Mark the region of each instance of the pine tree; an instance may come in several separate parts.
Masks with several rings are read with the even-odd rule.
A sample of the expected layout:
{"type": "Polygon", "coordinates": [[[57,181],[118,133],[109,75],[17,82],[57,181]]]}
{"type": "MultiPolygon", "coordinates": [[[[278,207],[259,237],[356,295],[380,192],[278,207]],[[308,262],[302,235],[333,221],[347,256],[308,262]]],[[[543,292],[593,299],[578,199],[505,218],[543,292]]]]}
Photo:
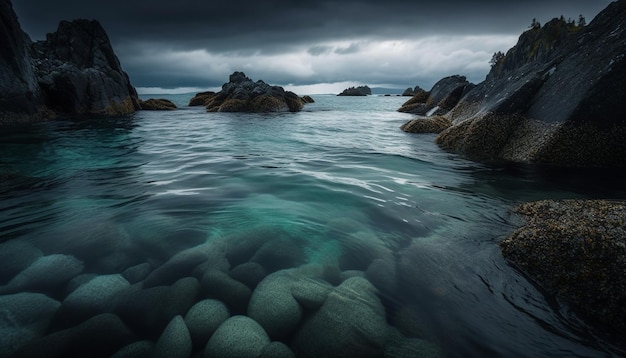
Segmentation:
{"type": "Polygon", "coordinates": [[[578,25],[579,27],[583,27],[586,26],[586,20],[583,16],[582,14],[580,15],[579,16],[578,25]]]}
{"type": "Polygon", "coordinates": [[[499,51],[495,53],[494,53],[489,63],[491,63],[490,64],[492,68],[496,66],[504,60],[505,56],[505,55],[503,52],[499,51]]]}
{"type": "Polygon", "coordinates": [[[541,24],[535,19],[537,18],[533,18],[532,21],[531,25],[528,27],[532,29],[537,29],[541,27],[541,24]]]}

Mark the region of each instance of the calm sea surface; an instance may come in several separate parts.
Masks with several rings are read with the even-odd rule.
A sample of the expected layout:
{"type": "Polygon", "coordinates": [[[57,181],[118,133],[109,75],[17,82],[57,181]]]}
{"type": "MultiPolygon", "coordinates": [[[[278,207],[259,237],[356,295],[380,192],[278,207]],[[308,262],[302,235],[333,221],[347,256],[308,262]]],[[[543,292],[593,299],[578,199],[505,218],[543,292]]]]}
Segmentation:
{"type": "Polygon", "coordinates": [[[396,112],[406,97],[356,97],[314,96],[316,102],[298,113],[270,114],[206,113],[202,107],[185,107],[190,95],[170,97],[183,108],[170,112],[141,112],[116,120],[54,121],[0,134],[0,241],[22,240],[39,248],[45,253],[75,253],[75,241],[94,240],[112,231],[123,232],[127,242],[112,249],[110,243],[102,244],[102,251],[84,259],[87,273],[110,274],[147,260],[161,261],[181,250],[210,240],[262,233],[297,241],[306,262],[333,266],[342,271],[367,270],[373,259],[390,260],[397,277],[380,289],[390,324],[412,326],[422,337],[438,344],[452,357],[595,357],[618,355],[609,345],[596,338],[564,305],[545,295],[502,258],[497,244],[521,223],[510,211],[516,203],[547,198],[626,198],[621,177],[577,172],[549,172],[526,166],[488,166],[471,162],[439,149],[433,142],[434,136],[405,134],[398,127],[413,116],[396,112]]]}

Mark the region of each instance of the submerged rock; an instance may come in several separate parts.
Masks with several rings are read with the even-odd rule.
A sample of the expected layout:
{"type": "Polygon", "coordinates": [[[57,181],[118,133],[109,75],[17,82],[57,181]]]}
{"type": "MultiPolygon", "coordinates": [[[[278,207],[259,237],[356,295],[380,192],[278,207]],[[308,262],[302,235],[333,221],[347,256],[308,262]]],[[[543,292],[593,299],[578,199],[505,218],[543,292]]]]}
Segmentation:
{"type": "Polygon", "coordinates": [[[109,275],[98,276],[92,279],[80,286],[65,298],[57,315],[59,319],[65,323],[74,322],[80,322],[98,314],[113,311],[115,304],[115,299],[126,290],[130,288],[130,284],[119,274],[109,275]]]}
{"type": "Polygon", "coordinates": [[[188,358],[192,351],[192,342],[189,331],[182,318],[180,315],[175,317],[166,327],[156,343],[153,350],[152,357],[157,358],[188,358]]]}
{"type": "Polygon", "coordinates": [[[8,357],[19,348],[40,337],[46,332],[54,315],[60,304],[59,302],[39,293],[19,293],[17,294],[0,296],[0,357],[8,357]]]}
{"type": "Polygon", "coordinates": [[[186,314],[184,320],[189,330],[194,347],[204,347],[209,339],[221,324],[230,317],[230,313],[225,304],[219,301],[211,299],[207,299],[196,303],[186,314]]]}
{"type": "Polygon", "coordinates": [[[224,322],[216,331],[210,339],[204,351],[204,357],[226,358],[241,357],[257,357],[261,355],[266,346],[270,344],[270,340],[268,336],[261,326],[251,318],[244,316],[233,316],[224,322]]]}
{"type": "Polygon", "coordinates": [[[5,286],[0,287],[0,293],[13,293],[21,291],[31,290],[37,292],[43,292],[47,290],[57,288],[82,272],[84,267],[81,261],[70,255],[55,254],[42,257],[33,262],[30,266],[17,275],[5,286]]]}
{"type": "Polygon", "coordinates": [[[518,42],[504,57],[493,66],[485,81],[470,91],[448,115],[453,125],[437,137],[437,143],[447,150],[463,154],[474,160],[506,160],[578,167],[622,167],[626,165],[626,122],[626,95],[623,84],[626,80],[626,60],[623,43],[626,39],[626,2],[619,1],[609,4],[587,27],[577,26],[560,19],[554,19],[543,26],[530,29],[521,35],[518,42]]]}
{"type": "Polygon", "coordinates": [[[108,357],[117,351],[135,340],[135,336],[123,323],[117,316],[110,314],[103,314],[94,317],[79,325],[68,329],[55,332],[34,341],[16,351],[12,357],[21,358],[49,357],[53,358],[70,357],[108,357]]]}
{"type": "Polygon", "coordinates": [[[261,80],[254,82],[242,72],[235,72],[229,76],[229,82],[224,84],[221,91],[215,94],[211,92],[206,92],[198,93],[190,102],[190,106],[195,105],[205,105],[208,112],[253,112],[257,113],[272,112],[296,112],[301,110],[306,102],[294,93],[289,91],[285,91],[282,87],[269,85],[261,80]]]}
{"type": "Polygon", "coordinates": [[[384,307],[376,295],[376,290],[365,278],[355,277],[347,280],[331,292],[321,308],[305,321],[294,337],[293,347],[298,356],[307,357],[383,357],[384,346],[388,338],[388,329],[384,307]]]}
{"type": "Polygon", "coordinates": [[[500,243],[503,255],[550,292],[570,303],[572,307],[589,321],[611,329],[615,332],[622,332],[626,327],[626,235],[626,202],[595,200],[547,200],[523,204],[517,209],[529,222],[500,243]]]}

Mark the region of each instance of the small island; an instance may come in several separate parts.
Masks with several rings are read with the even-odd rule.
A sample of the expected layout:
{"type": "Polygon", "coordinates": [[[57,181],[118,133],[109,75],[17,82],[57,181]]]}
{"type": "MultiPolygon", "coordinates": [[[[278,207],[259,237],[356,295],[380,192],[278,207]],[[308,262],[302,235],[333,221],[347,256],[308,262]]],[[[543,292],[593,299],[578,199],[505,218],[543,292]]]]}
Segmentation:
{"type": "Polygon", "coordinates": [[[367,86],[360,86],[356,87],[350,87],[346,89],[336,96],[365,96],[370,95],[372,94],[371,89],[367,86]]]}
{"type": "Polygon", "coordinates": [[[281,112],[296,112],[301,110],[305,104],[315,102],[309,96],[301,97],[290,91],[285,91],[282,87],[270,85],[261,80],[254,82],[242,72],[237,71],[229,76],[229,82],[224,84],[221,91],[217,92],[201,92],[195,95],[190,101],[189,106],[198,106],[202,105],[206,107],[208,112],[245,112],[258,113],[281,112]]]}

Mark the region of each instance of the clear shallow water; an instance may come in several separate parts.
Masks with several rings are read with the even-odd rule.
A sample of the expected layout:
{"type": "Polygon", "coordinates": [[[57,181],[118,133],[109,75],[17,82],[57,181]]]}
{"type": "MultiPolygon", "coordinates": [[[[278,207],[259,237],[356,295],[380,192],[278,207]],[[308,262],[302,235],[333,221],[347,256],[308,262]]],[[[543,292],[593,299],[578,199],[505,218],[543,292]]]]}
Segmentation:
{"type": "MultiPolygon", "coordinates": [[[[509,211],[519,202],[550,198],[596,197],[625,198],[621,176],[569,171],[557,173],[521,166],[484,166],[442,151],[433,143],[434,136],[405,134],[397,128],[412,116],[395,112],[406,98],[315,96],[317,103],[307,105],[301,113],[263,114],[205,113],[203,108],[185,108],[171,112],[140,112],[125,118],[84,122],[55,121],[0,135],[0,241],[20,240],[30,242],[45,253],[73,253],[85,261],[85,271],[100,274],[116,273],[141,262],[161,262],[183,249],[222,238],[257,235],[293,241],[303,250],[305,263],[319,263],[347,270],[367,270],[375,259],[391,260],[397,274],[392,284],[377,281],[390,323],[440,345],[451,357],[610,356],[617,353],[596,337],[565,308],[546,296],[501,258],[497,244],[520,223],[509,211]]],[[[172,98],[184,107],[189,96],[172,98]]]]}

